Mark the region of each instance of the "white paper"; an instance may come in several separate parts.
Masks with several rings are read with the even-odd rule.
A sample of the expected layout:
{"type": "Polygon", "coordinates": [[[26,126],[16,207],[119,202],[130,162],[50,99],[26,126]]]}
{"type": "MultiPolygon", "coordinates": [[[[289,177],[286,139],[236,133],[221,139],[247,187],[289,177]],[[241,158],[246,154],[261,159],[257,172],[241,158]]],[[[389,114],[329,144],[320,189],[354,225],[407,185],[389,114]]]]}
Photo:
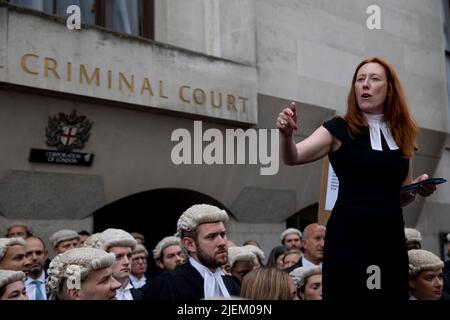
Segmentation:
{"type": "Polygon", "coordinates": [[[332,164],[329,164],[328,173],[327,186],[326,193],[325,210],[328,211],[332,211],[336,202],[339,188],[339,181],[331,165],[332,164]]]}

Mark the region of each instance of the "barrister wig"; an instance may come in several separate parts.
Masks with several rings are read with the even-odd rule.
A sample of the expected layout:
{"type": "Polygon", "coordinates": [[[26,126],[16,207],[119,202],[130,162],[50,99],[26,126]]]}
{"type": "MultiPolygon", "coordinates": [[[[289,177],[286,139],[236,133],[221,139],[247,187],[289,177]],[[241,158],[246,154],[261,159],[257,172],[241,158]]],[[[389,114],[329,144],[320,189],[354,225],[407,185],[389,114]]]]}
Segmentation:
{"type": "Polygon", "coordinates": [[[95,233],[93,234],[92,234],[86,239],[84,243],[84,247],[96,247],[96,244],[100,237],[101,233],[95,233]]]}
{"type": "Polygon", "coordinates": [[[62,281],[67,279],[66,284],[68,289],[81,289],[81,282],[93,271],[106,268],[111,267],[115,259],[115,254],[106,252],[100,249],[82,247],[84,248],[75,248],[58,255],[51,261],[48,271],[48,276],[46,280],[46,285],[50,295],[49,300],[55,300],[59,291],[60,293],[62,281]]]}
{"type": "Polygon", "coordinates": [[[173,236],[169,236],[164,238],[160,241],[158,243],[155,247],[153,251],[153,257],[155,261],[159,261],[162,260],[163,256],[163,251],[167,248],[171,246],[177,245],[181,247],[182,247],[180,238],[178,237],[173,236]]]}
{"type": "Polygon", "coordinates": [[[137,244],[137,243],[133,236],[129,233],[123,230],[119,229],[115,229],[109,228],[111,229],[107,229],[100,234],[97,241],[95,242],[94,247],[107,251],[112,247],[131,247],[132,250],[134,250],[137,244]]]}
{"type": "Polygon", "coordinates": [[[228,248],[228,266],[232,269],[236,261],[251,261],[255,266],[255,261],[256,257],[254,253],[252,253],[249,249],[244,246],[244,247],[233,246],[228,248]]]}
{"type": "Polygon", "coordinates": [[[248,250],[256,256],[261,262],[264,261],[265,257],[265,255],[263,251],[258,247],[254,245],[247,245],[243,246],[243,248],[248,250]]]}
{"type": "Polygon", "coordinates": [[[300,267],[295,269],[288,274],[293,278],[296,287],[299,289],[306,284],[307,279],[311,276],[316,275],[322,274],[322,267],[318,266],[314,266],[316,267],[300,267]]]}
{"type": "Polygon", "coordinates": [[[225,210],[220,209],[214,206],[206,204],[197,204],[199,205],[194,205],[186,210],[181,216],[178,221],[177,226],[177,232],[176,236],[181,236],[183,231],[189,232],[194,230],[200,224],[221,222],[226,223],[228,220],[228,215],[225,210]]]}
{"type": "Polygon", "coordinates": [[[284,238],[288,235],[292,234],[296,234],[299,235],[300,238],[302,238],[302,234],[299,229],[293,228],[289,228],[287,229],[281,233],[280,238],[282,244],[284,244],[284,238]]]}
{"type": "Polygon", "coordinates": [[[6,253],[9,247],[12,246],[17,245],[26,246],[26,243],[24,239],[22,238],[0,238],[0,260],[2,260],[6,253]]]}
{"type": "Polygon", "coordinates": [[[416,277],[423,271],[438,271],[443,268],[444,264],[436,255],[426,250],[419,249],[415,250],[408,250],[409,266],[409,273],[411,277],[416,277]]]}
{"type": "Polygon", "coordinates": [[[25,275],[26,274],[21,271],[4,270],[0,270],[0,289],[1,289],[6,286],[17,281],[25,281],[25,275]]]}
{"type": "Polygon", "coordinates": [[[357,103],[355,87],[356,77],[358,72],[361,67],[368,63],[377,63],[384,67],[388,84],[388,89],[384,107],[384,118],[388,125],[394,139],[406,158],[410,158],[416,148],[415,142],[418,131],[418,127],[410,112],[405,94],[398,76],[393,67],[388,64],[383,58],[376,57],[366,59],[359,64],[356,69],[353,77],[351,86],[347,101],[347,111],[344,117],[348,125],[350,133],[353,135],[361,134],[368,125],[364,115],[357,103]]]}
{"type": "Polygon", "coordinates": [[[405,228],[405,235],[407,243],[416,241],[417,242],[421,242],[422,240],[421,234],[418,230],[411,228],[405,228]]]}
{"type": "Polygon", "coordinates": [[[78,241],[80,237],[78,233],[75,231],[67,229],[56,231],[49,239],[53,247],[59,246],[58,245],[58,244],[64,241],[72,240],[77,239],[78,241]]]}

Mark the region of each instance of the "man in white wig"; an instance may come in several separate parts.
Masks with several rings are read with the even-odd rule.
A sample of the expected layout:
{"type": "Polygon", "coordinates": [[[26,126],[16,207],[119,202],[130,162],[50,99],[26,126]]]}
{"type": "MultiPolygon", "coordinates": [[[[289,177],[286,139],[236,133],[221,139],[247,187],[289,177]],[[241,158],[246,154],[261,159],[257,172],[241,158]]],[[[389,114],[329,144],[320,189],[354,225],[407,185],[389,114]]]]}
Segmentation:
{"type": "Polygon", "coordinates": [[[421,243],[422,239],[421,234],[418,230],[411,228],[404,228],[406,240],[407,249],[409,250],[416,249],[421,249],[421,243]]]}
{"type": "Polygon", "coordinates": [[[315,266],[313,267],[300,267],[293,270],[288,274],[292,277],[297,288],[297,292],[298,296],[301,300],[322,300],[322,266],[315,266]]]}
{"type": "Polygon", "coordinates": [[[49,239],[53,247],[55,255],[59,254],[74,248],[78,247],[78,243],[80,238],[79,234],[76,231],[67,229],[56,231],[49,239]]]}
{"type": "Polygon", "coordinates": [[[30,264],[31,264],[29,260],[26,256],[26,241],[22,238],[0,238],[0,270],[9,270],[29,272],[30,264]]]}
{"type": "Polygon", "coordinates": [[[299,229],[293,228],[289,228],[287,229],[281,233],[280,237],[282,245],[284,245],[288,250],[291,249],[296,249],[300,250],[302,247],[302,234],[299,229]]]}
{"type": "Polygon", "coordinates": [[[112,229],[107,229],[97,236],[97,240],[93,242],[94,247],[104,250],[104,251],[114,253],[116,258],[112,266],[113,276],[122,286],[117,290],[116,295],[117,300],[142,300],[143,296],[143,292],[134,288],[130,280],[131,268],[131,259],[133,250],[136,248],[137,242],[131,234],[123,230],[110,228],[112,229]]]}
{"type": "Polygon", "coordinates": [[[153,251],[153,257],[155,261],[157,266],[164,271],[172,271],[178,266],[184,263],[185,258],[182,247],[180,237],[170,236],[162,239],[155,247],[153,251]]]}
{"type": "Polygon", "coordinates": [[[58,255],[51,261],[46,282],[50,300],[111,300],[115,299],[116,293],[116,289],[120,287],[120,283],[115,280],[112,275],[112,265],[115,260],[115,255],[96,248],[85,248],[72,249],[58,255]]]}
{"type": "Polygon", "coordinates": [[[444,264],[436,255],[426,250],[417,250],[413,249],[408,251],[409,265],[409,276],[410,300],[437,300],[441,299],[443,291],[443,273],[442,269],[444,264]]]}
{"type": "Polygon", "coordinates": [[[240,287],[232,276],[224,275],[220,267],[228,262],[225,224],[228,220],[228,213],[214,206],[204,204],[192,206],[183,213],[177,222],[177,233],[188,256],[188,261],[171,272],[165,273],[155,279],[155,283],[151,288],[148,299],[173,300],[192,300],[207,299],[219,297],[228,298],[232,296],[239,296],[240,287]]]}

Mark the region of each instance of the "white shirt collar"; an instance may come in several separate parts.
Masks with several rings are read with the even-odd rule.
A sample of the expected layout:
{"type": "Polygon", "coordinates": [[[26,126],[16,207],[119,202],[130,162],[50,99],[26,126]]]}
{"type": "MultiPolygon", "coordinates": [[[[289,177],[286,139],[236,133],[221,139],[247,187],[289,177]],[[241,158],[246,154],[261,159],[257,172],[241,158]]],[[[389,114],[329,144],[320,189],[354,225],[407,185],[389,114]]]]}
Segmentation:
{"type": "Polygon", "coordinates": [[[146,278],[144,274],[141,278],[134,277],[136,276],[130,274],[130,280],[134,288],[138,289],[139,288],[143,287],[146,283],[146,278]]]}
{"type": "Polygon", "coordinates": [[[395,150],[399,149],[399,148],[394,139],[387,124],[384,120],[384,114],[369,114],[363,112],[367,120],[369,125],[371,146],[373,150],[383,151],[382,146],[381,133],[383,135],[390,150],[395,150]]]}
{"type": "Polygon", "coordinates": [[[27,277],[25,281],[25,283],[26,285],[31,283],[32,281],[36,280],[42,282],[44,285],[45,283],[45,278],[46,280],[45,273],[43,270],[41,274],[37,279],[32,279],[31,277],[27,277]]]}
{"type": "Polygon", "coordinates": [[[119,300],[133,300],[133,299],[130,288],[131,290],[133,287],[130,281],[127,285],[125,288],[120,288],[116,289],[116,299],[119,300]]]}
{"type": "Polygon", "coordinates": [[[189,261],[194,268],[200,273],[204,279],[204,298],[207,299],[207,298],[220,297],[230,298],[230,295],[223,281],[222,276],[224,274],[220,268],[217,268],[214,273],[206,267],[201,264],[190,256],[189,261]]]}
{"type": "Polygon", "coordinates": [[[302,266],[305,267],[309,267],[322,266],[322,262],[318,265],[316,265],[307,259],[306,259],[304,255],[302,258],[302,266]]]}
{"type": "Polygon", "coordinates": [[[37,279],[32,279],[31,277],[27,277],[24,283],[26,288],[27,295],[30,300],[34,300],[36,296],[36,290],[37,290],[36,286],[31,282],[36,280],[41,282],[42,283],[40,287],[42,295],[45,300],[47,299],[46,287],[45,282],[46,276],[45,278],[45,273],[43,270],[42,273],[37,279]]]}

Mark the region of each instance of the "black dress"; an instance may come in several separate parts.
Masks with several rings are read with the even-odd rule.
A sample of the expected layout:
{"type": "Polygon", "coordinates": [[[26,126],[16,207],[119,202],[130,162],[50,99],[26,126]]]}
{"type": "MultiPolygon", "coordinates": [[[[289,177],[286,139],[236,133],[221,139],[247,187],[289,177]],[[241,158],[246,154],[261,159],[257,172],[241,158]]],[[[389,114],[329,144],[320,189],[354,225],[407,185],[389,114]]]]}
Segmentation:
{"type": "Polygon", "coordinates": [[[322,125],[342,143],[339,149],[329,154],[330,161],[339,181],[339,191],[337,200],[327,224],[324,252],[323,271],[323,299],[328,301],[345,300],[408,300],[408,260],[403,217],[399,199],[400,188],[408,173],[409,163],[400,150],[390,150],[382,134],[383,151],[373,150],[370,143],[369,130],[357,136],[351,136],[348,130],[346,121],[341,118],[334,118],[322,125]],[[371,266],[379,267],[381,289],[373,288],[373,269],[367,269],[371,266]]]}

